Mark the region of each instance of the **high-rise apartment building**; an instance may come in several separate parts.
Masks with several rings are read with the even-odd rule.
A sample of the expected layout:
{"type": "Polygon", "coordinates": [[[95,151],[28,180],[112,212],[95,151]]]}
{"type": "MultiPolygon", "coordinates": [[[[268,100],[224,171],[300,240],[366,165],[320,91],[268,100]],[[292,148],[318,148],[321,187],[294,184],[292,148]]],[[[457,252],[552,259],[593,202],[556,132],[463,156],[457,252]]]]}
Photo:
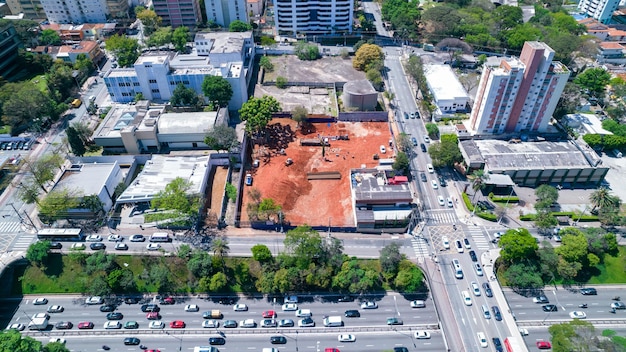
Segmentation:
{"type": "Polygon", "coordinates": [[[294,36],[301,33],[316,34],[336,33],[342,31],[352,32],[354,5],[354,0],[273,0],[274,8],[274,16],[275,24],[278,34],[290,35],[294,36]]]}
{"type": "Polygon", "coordinates": [[[202,19],[199,2],[198,0],[153,0],[152,3],[154,10],[158,16],[162,18],[164,26],[171,26],[174,28],[181,26],[194,27],[203,20],[202,19]]]}
{"type": "Polygon", "coordinates": [[[21,42],[13,25],[10,24],[0,29],[0,76],[9,81],[13,81],[14,75],[18,72],[20,65],[18,54],[18,50],[21,45],[21,42]]]}
{"type": "Polygon", "coordinates": [[[106,0],[106,4],[108,13],[112,18],[128,18],[129,14],[129,4],[128,0],[106,0]]]}
{"type": "Polygon", "coordinates": [[[578,8],[584,13],[590,17],[594,18],[602,23],[607,24],[610,22],[613,12],[617,10],[620,0],[581,0],[578,5],[578,8]]]}
{"type": "Polygon", "coordinates": [[[77,24],[88,23],[104,23],[107,19],[108,10],[106,4],[106,0],[65,0],[61,1],[57,0],[40,0],[49,22],[54,23],[73,23],[77,24]]]}
{"type": "Polygon", "coordinates": [[[221,26],[228,27],[231,22],[238,20],[248,23],[247,8],[246,0],[205,0],[205,4],[207,19],[209,21],[213,21],[221,26]]]}
{"type": "Polygon", "coordinates": [[[521,132],[542,132],[546,130],[568,78],[570,73],[566,66],[557,61],[553,61],[554,51],[546,43],[533,41],[525,43],[519,58],[507,58],[499,60],[497,64],[485,64],[470,117],[470,129],[476,134],[497,134],[521,132]]]}
{"type": "Polygon", "coordinates": [[[46,14],[41,4],[41,0],[5,0],[10,9],[13,15],[24,14],[24,18],[26,19],[41,20],[46,18],[46,14]]]}

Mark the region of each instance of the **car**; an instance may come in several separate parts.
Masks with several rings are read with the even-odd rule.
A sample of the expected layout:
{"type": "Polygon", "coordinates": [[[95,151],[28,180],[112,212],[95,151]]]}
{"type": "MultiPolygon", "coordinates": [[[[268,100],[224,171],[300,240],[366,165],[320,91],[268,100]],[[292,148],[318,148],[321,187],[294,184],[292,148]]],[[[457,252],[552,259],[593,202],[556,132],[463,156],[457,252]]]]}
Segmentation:
{"type": "Polygon", "coordinates": [[[140,303],[141,299],[137,297],[128,297],[124,299],[124,303],[128,304],[128,305],[140,303]]]}
{"type": "Polygon", "coordinates": [[[287,341],[286,337],[282,336],[271,336],[270,339],[270,343],[273,344],[286,344],[287,342],[287,341]]]}
{"type": "Polygon", "coordinates": [[[409,114],[405,112],[404,111],[404,115],[405,119],[409,119],[409,114]]]}
{"type": "Polygon", "coordinates": [[[498,239],[505,234],[503,233],[505,232],[496,232],[493,234],[496,239],[498,239]]]}
{"type": "Polygon", "coordinates": [[[112,234],[108,236],[107,240],[110,242],[115,242],[122,241],[124,237],[118,234],[112,234]]]}
{"type": "Polygon", "coordinates": [[[431,141],[431,140],[428,135],[426,135],[424,136],[424,140],[426,143],[430,143],[431,141]]]}
{"type": "Polygon", "coordinates": [[[48,313],[60,313],[64,311],[64,307],[59,305],[51,305],[53,306],[49,306],[47,310],[48,313]]]}
{"type": "Polygon", "coordinates": [[[386,324],[389,325],[403,325],[403,321],[398,318],[394,317],[393,317],[386,319],[386,324]]]}
{"type": "Polygon", "coordinates": [[[204,320],[202,323],[202,327],[205,328],[219,328],[220,322],[217,320],[212,319],[208,320],[204,320]]]}
{"type": "Polygon", "coordinates": [[[73,243],[70,248],[72,250],[84,250],[86,247],[87,246],[83,243],[73,243]]]}
{"type": "Polygon", "coordinates": [[[409,352],[408,348],[400,346],[401,347],[394,347],[393,352],[409,352]]]}
{"type": "Polygon", "coordinates": [[[427,169],[429,173],[434,173],[435,170],[434,169],[433,165],[429,163],[429,164],[426,165],[427,169]]]}
{"type": "Polygon", "coordinates": [[[533,298],[533,302],[535,303],[542,304],[547,304],[549,303],[549,299],[544,295],[540,295],[533,298]]]}
{"type": "Polygon", "coordinates": [[[298,305],[295,303],[286,303],[282,305],[282,310],[285,311],[297,311],[298,309],[298,305]]]}
{"type": "Polygon", "coordinates": [[[195,304],[188,304],[190,305],[186,305],[184,309],[186,313],[187,312],[198,312],[199,310],[199,306],[195,304]]]}
{"type": "Polygon", "coordinates": [[[440,176],[439,178],[439,182],[442,188],[443,187],[447,187],[447,183],[443,177],[444,176],[440,176]]]}
{"type": "Polygon", "coordinates": [[[377,309],[378,307],[377,303],[373,301],[366,301],[361,303],[361,309],[377,309]]]}
{"type": "Polygon", "coordinates": [[[144,236],[140,234],[135,234],[131,236],[130,239],[131,242],[144,242],[146,240],[144,236]]]}
{"type": "Polygon", "coordinates": [[[462,253],[464,252],[464,248],[460,240],[456,240],[455,242],[455,246],[457,250],[458,253],[462,253]]]}
{"type": "Polygon", "coordinates": [[[355,342],[356,340],[356,339],[355,335],[349,334],[342,334],[338,335],[338,342],[355,342]]]}
{"type": "Polygon", "coordinates": [[[53,337],[49,339],[49,343],[57,343],[64,344],[66,343],[66,339],[59,337],[53,337]]]}
{"type": "Polygon", "coordinates": [[[161,319],[161,315],[157,312],[150,312],[146,313],[146,319],[149,320],[159,320],[161,319]]]}
{"type": "Polygon", "coordinates": [[[234,320],[225,320],[223,323],[223,327],[226,328],[236,328],[238,325],[236,321],[234,320]]]}
{"type": "Polygon", "coordinates": [[[573,311],[569,313],[569,316],[573,319],[586,319],[586,313],[582,311],[573,311]]]}
{"type": "Polygon", "coordinates": [[[353,296],[349,295],[344,295],[346,296],[342,296],[337,299],[337,302],[352,302],[356,299],[353,296]]]}
{"type": "Polygon", "coordinates": [[[138,322],[134,321],[129,321],[124,324],[124,329],[138,329],[139,327],[139,326],[138,322]]]}
{"type": "Polygon", "coordinates": [[[413,146],[417,146],[418,144],[418,142],[416,138],[415,137],[411,137],[411,141],[413,145],[413,146]]]}
{"type": "Polygon", "coordinates": [[[471,296],[470,296],[469,292],[464,290],[464,291],[461,292],[461,295],[465,305],[467,306],[471,306],[472,304],[471,296]]]}
{"type": "Polygon", "coordinates": [[[474,268],[478,276],[483,276],[483,271],[482,266],[478,263],[474,263],[474,268]]]}
{"type": "Polygon", "coordinates": [[[278,324],[279,327],[292,327],[295,325],[293,320],[291,319],[283,319],[279,321],[278,324]]]}
{"type": "Polygon", "coordinates": [[[33,300],[33,305],[44,305],[48,303],[48,302],[47,298],[39,297],[41,298],[35,298],[37,299],[33,300]]]}
{"type": "Polygon", "coordinates": [[[557,306],[552,304],[547,304],[549,305],[544,305],[542,306],[542,310],[545,312],[554,312],[558,311],[558,307],[557,306]]]}
{"type": "Polygon", "coordinates": [[[262,316],[264,318],[276,318],[276,312],[273,310],[263,311],[262,316]]]}
{"type": "Polygon", "coordinates": [[[427,149],[425,144],[423,143],[421,143],[420,146],[421,151],[423,152],[427,152],[427,149]]]}
{"type": "Polygon", "coordinates": [[[485,348],[488,347],[488,343],[485,334],[482,332],[478,332],[477,334],[477,338],[479,343],[481,347],[485,348]]]}
{"type": "Polygon", "coordinates": [[[622,302],[620,301],[615,302],[611,303],[611,308],[618,309],[626,309],[626,305],[622,302]]]}
{"type": "Polygon", "coordinates": [[[471,249],[471,245],[469,241],[469,239],[465,238],[463,239],[463,243],[466,249],[471,249]]]}
{"type": "Polygon", "coordinates": [[[247,311],[248,309],[247,305],[245,304],[237,304],[233,306],[233,311],[247,311]]]}
{"type": "Polygon", "coordinates": [[[127,244],[121,242],[117,242],[119,243],[116,243],[114,249],[117,250],[128,250],[128,248],[129,248],[127,244]]]}
{"type": "MultiPolygon", "coordinates": [[[[453,203],[450,197],[447,197],[446,199],[446,203],[448,207],[452,208],[453,207],[453,203]]],[[[442,182],[442,186],[444,185],[442,182]]]]}
{"type": "Polygon", "coordinates": [[[103,326],[105,330],[106,329],[120,329],[122,328],[122,324],[118,321],[106,321],[103,326]]]}
{"type": "Polygon", "coordinates": [[[277,321],[274,319],[263,319],[261,322],[261,327],[264,328],[272,328],[277,327],[277,321]]]}
{"type": "Polygon", "coordinates": [[[103,305],[99,308],[100,312],[113,312],[116,308],[115,306],[111,305],[103,305]]]}
{"type": "Polygon", "coordinates": [[[562,237],[559,235],[554,235],[554,238],[555,242],[560,242],[562,241],[562,237]]]}
{"type": "Polygon", "coordinates": [[[159,303],[163,305],[172,305],[176,303],[175,299],[172,297],[171,297],[167,296],[169,297],[164,297],[160,299],[159,303]]]}
{"type": "MultiPolygon", "coordinates": [[[[438,184],[436,180],[431,180],[431,185],[433,189],[438,189],[438,184]]],[[[443,198],[441,198],[441,200],[440,204],[444,203],[443,202],[443,198]]]]}
{"type": "Polygon", "coordinates": [[[8,330],[12,330],[23,331],[25,329],[25,325],[23,324],[18,323],[14,323],[5,329],[8,330]]]}
{"type": "Polygon", "coordinates": [[[156,304],[145,304],[141,306],[141,311],[144,312],[158,312],[160,311],[160,307],[156,304]]]}
{"type": "Polygon", "coordinates": [[[223,337],[213,337],[209,338],[209,344],[212,345],[223,345],[227,342],[226,341],[223,337]]]}
{"type": "Polygon", "coordinates": [[[223,315],[221,311],[219,310],[212,310],[210,311],[204,311],[202,315],[204,319],[222,319],[223,317],[223,315]]]}
{"type": "Polygon", "coordinates": [[[386,149],[385,146],[381,145],[379,148],[381,154],[385,154],[386,153],[386,149]]]}
{"type": "Polygon", "coordinates": [[[239,326],[242,328],[254,328],[258,325],[257,324],[254,319],[247,319],[240,321],[239,326]]]}
{"type": "Polygon", "coordinates": [[[482,286],[486,296],[489,297],[493,297],[493,292],[491,288],[490,287],[489,283],[486,283],[486,282],[482,284],[482,286]]]}
{"type": "Polygon", "coordinates": [[[176,320],[169,323],[170,327],[171,328],[185,328],[186,326],[185,322],[180,320],[176,320]]]}
{"type": "Polygon", "coordinates": [[[340,352],[340,350],[336,348],[326,348],[325,347],[324,352],[340,352]]]}
{"type": "Polygon", "coordinates": [[[519,331],[522,336],[528,336],[529,334],[529,333],[528,329],[524,328],[519,328],[519,331]]]}
{"type": "Polygon", "coordinates": [[[414,335],[416,339],[430,339],[431,337],[430,333],[428,331],[422,330],[417,330],[414,335]]]}
{"type": "Polygon", "coordinates": [[[32,319],[41,318],[50,319],[50,315],[46,313],[38,313],[34,315],[33,314],[32,319]]]}
{"type": "Polygon", "coordinates": [[[444,249],[448,249],[450,248],[450,244],[449,240],[447,236],[442,236],[442,245],[444,249]]]}
{"type": "Polygon", "coordinates": [[[344,312],[344,316],[347,317],[351,318],[360,317],[360,312],[357,310],[347,310],[344,312]]]}
{"type": "Polygon", "coordinates": [[[249,173],[247,173],[245,177],[245,183],[247,186],[251,186],[253,182],[253,179],[251,174],[249,173]]]}
{"type": "Polygon", "coordinates": [[[155,320],[157,321],[151,321],[149,324],[149,328],[152,329],[163,329],[165,326],[164,322],[159,320],[155,320]]]}
{"type": "Polygon", "coordinates": [[[472,281],[470,284],[472,291],[475,296],[481,296],[480,288],[478,284],[476,282],[472,281]]]}
{"type": "Polygon", "coordinates": [[[128,337],[124,339],[124,345],[139,345],[140,343],[140,339],[133,337],[128,337]]]}
{"type": "Polygon", "coordinates": [[[85,299],[85,304],[90,305],[99,305],[104,303],[104,301],[102,297],[98,296],[90,296],[85,299]]]}
{"type": "Polygon", "coordinates": [[[496,338],[492,338],[492,341],[496,350],[496,352],[503,352],[503,348],[501,340],[499,338],[495,337],[496,338]]]}
{"type": "Polygon", "coordinates": [[[78,329],[93,329],[94,327],[94,323],[92,322],[81,322],[77,325],[78,329]]]}
{"type": "Polygon", "coordinates": [[[94,234],[90,234],[92,235],[88,235],[85,239],[86,242],[98,242],[102,241],[102,237],[100,235],[94,234]]]}
{"type": "Polygon", "coordinates": [[[315,327],[315,323],[313,319],[311,317],[307,317],[298,321],[298,326],[301,327],[315,327]]]}
{"type": "Polygon", "coordinates": [[[444,196],[439,195],[438,198],[438,202],[440,206],[445,206],[445,201],[443,197],[444,196]]]}
{"type": "Polygon", "coordinates": [[[594,288],[582,288],[581,290],[580,288],[580,293],[583,295],[597,295],[597,290],[594,288]]]}
{"type": "Polygon", "coordinates": [[[426,177],[425,173],[420,173],[420,178],[422,182],[427,182],[427,175],[426,177]]]}
{"type": "Polygon", "coordinates": [[[90,244],[90,249],[95,250],[104,250],[106,249],[106,245],[104,243],[96,242],[98,243],[94,243],[90,244]]]}
{"type": "Polygon", "coordinates": [[[492,312],[493,310],[495,320],[500,321],[502,320],[502,315],[500,310],[498,306],[492,306],[492,312]]]}
{"type": "Polygon", "coordinates": [[[413,308],[425,308],[426,306],[425,301],[423,300],[414,300],[410,302],[410,307],[413,308]]]}
{"type": "Polygon", "coordinates": [[[537,348],[540,349],[551,349],[551,345],[550,342],[546,341],[537,341],[536,344],[537,348]]]}
{"type": "Polygon", "coordinates": [[[121,312],[111,312],[106,315],[107,320],[122,320],[124,316],[123,315],[121,312]]]}
{"type": "Polygon", "coordinates": [[[476,251],[471,250],[468,252],[470,257],[472,261],[473,262],[477,262],[478,260],[477,256],[475,252],[476,251]]]}
{"type": "Polygon", "coordinates": [[[51,241],[49,249],[50,248],[51,249],[62,249],[63,247],[61,243],[59,242],[52,242],[51,241]]]}
{"type": "Polygon", "coordinates": [[[160,249],[161,247],[161,245],[157,243],[150,243],[146,245],[146,249],[149,251],[155,251],[160,249]]]}

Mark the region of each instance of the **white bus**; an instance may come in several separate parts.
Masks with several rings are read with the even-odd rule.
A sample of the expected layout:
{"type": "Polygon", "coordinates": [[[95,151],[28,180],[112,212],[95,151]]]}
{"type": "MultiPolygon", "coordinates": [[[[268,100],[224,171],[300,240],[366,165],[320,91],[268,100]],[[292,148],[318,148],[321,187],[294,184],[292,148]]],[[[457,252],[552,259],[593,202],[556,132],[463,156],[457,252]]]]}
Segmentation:
{"type": "Polygon", "coordinates": [[[169,234],[165,232],[160,232],[162,233],[154,233],[150,238],[150,242],[171,242],[172,240],[169,235],[169,234]]]}
{"type": "Polygon", "coordinates": [[[457,259],[453,259],[452,262],[452,267],[455,274],[455,277],[458,279],[463,279],[463,274],[460,263],[459,262],[457,259]]]}
{"type": "Polygon", "coordinates": [[[40,229],[37,234],[38,239],[42,240],[57,241],[84,241],[84,236],[81,229],[77,228],[46,228],[44,229],[40,229]]]}

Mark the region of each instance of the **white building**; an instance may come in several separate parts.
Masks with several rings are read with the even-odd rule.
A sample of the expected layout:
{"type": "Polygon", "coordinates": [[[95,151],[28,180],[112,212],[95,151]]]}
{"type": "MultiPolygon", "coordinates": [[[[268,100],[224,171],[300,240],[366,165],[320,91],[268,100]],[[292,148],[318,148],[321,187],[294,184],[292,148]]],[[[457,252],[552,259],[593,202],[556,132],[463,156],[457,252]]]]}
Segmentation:
{"type": "Polygon", "coordinates": [[[591,17],[601,22],[606,24],[610,22],[613,13],[618,7],[620,0],[581,0],[578,5],[578,7],[582,12],[591,17]]]}
{"type": "Polygon", "coordinates": [[[354,5],[354,0],[273,0],[274,8],[274,18],[276,29],[279,35],[288,35],[295,36],[302,33],[315,34],[324,34],[342,32],[352,33],[354,5]]]}
{"type": "Polygon", "coordinates": [[[208,56],[210,61],[214,65],[220,65],[232,62],[243,62],[246,70],[251,69],[254,60],[255,48],[252,31],[246,32],[232,32],[228,33],[218,32],[200,32],[195,35],[194,41],[195,53],[199,56],[208,56]]]}
{"type": "Polygon", "coordinates": [[[65,0],[61,1],[57,0],[40,0],[49,22],[54,23],[102,23],[107,21],[108,10],[106,0],[91,0],[87,1],[81,0],[65,0]]]}
{"type": "Polygon", "coordinates": [[[246,0],[205,0],[206,13],[208,21],[213,21],[221,26],[228,28],[231,22],[238,20],[245,22],[248,22],[248,18],[246,4],[246,0]]]}
{"type": "Polygon", "coordinates": [[[434,114],[435,119],[439,119],[447,115],[452,115],[458,112],[466,112],[470,100],[469,96],[462,85],[459,81],[449,65],[427,65],[423,68],[429,89],[433,96],[434,102],[437,108],[434,114]]]}

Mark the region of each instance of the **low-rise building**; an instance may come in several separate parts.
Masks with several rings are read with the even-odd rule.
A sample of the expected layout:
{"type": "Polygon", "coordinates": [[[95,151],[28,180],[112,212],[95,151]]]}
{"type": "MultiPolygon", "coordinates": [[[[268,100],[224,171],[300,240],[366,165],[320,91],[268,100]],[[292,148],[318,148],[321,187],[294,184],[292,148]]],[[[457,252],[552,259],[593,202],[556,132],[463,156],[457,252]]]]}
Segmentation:
{"type": "Polygon", "coordinates": [[[39,46],[31,50],[32,53],[51,56],[53,60],[57,60],[57,59],[74,64],[76,61],[79,55],[83,54],[96,63],[103,59],[106,56],[95,41],[82,41],[78,44],[55,46],[39,46]]]}
{"type": "Polygon", "coordinates": [[[562,122],[566,126],[571,128],[575,131],[581,134],[593,134],[608,135],[612,135],[613,133],[604,129],[602,126],[602,122],[597,115],[593,114],[583,114],[578,113],[574,114],[570,114],[566,115],[562,122]]]}
{"type": "Polygon", "coordinates": [[[50,29],[56,31],[59,35],[62,41],[79,42],[85,40],[89,40],[96,41],[104,38],[104,36],[109,34],[115,30],[116,24],[114,23],[89,23],[74,25],[76,24],[64,24],[49,23],[45,24],[41,24],[39,29],[43,30],[50,29]]]}
{"type": "Polygon", "coordinates": [[[469,96],[459,81],[449,65],[426,65],[424,71],[429,89],[432,94],[435,106],[437,107],[433,115],[436,120],[462,112],[467,112],[469,108],[469,104],[470,100],[469,96]]]}
{"type": "Polygon", "coordinates": [[[611,64],[620,65],[626,63],[626,48],[621,44],[617,42],[600,42],[599,46],[597,58],[598,63],[605,64],[611,64]]]}

